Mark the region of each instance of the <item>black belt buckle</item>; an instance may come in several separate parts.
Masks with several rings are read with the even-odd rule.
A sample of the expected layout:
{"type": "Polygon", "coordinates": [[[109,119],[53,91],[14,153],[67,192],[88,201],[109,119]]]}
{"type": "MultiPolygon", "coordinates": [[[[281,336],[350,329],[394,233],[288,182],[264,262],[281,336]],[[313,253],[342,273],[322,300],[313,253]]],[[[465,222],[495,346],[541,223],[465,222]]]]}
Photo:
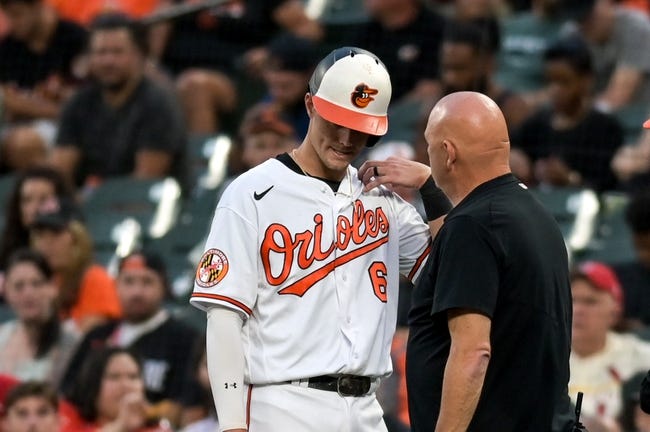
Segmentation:
{"type": "Polygon", "coordinates": [[[349,375],[342,375],[337,377],[336,384],[336,390],[339,395],[343,397],[348,396],[361,396],[367,394],[370,389],[371,383],[369,377],[357,377],[349,375]]]}

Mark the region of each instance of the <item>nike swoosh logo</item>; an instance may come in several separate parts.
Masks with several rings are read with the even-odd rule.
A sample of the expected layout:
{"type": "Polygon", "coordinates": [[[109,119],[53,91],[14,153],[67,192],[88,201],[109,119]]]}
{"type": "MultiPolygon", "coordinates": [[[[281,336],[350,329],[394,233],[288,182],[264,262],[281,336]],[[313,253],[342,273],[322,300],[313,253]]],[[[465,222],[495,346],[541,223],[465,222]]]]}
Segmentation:
{"type": "Polygon", "coordinates": [[[255,200],[259,200],[263,198],[274,186],[275,185],[273,185],[269,187],[269,188],[259,194],[256,192],[255,191],[253,196],[255,200]]]}

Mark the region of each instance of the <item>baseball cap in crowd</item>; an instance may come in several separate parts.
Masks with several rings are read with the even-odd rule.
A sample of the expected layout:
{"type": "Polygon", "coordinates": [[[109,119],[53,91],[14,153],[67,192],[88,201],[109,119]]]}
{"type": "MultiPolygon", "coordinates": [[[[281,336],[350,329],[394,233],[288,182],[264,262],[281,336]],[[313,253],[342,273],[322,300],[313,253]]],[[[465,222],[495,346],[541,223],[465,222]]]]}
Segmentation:
{"type": "Polygon", "coordinates": [[[265,132],[271,132],[283,137],[295,138],[296,134],[293,126],[283,119],[277,109],[270,105],[263,105],[254,107],[245,115],[240,128],[240,134],[242,137],[265,132]]]}
{"type": "Polygon", "coordinates": [[[562,5],[562,9],[563,13],[565,19],[574,21],[579,22],[583,21],[589,17],[595,5],[596,0],[564,0],[562,5]]]}
{"type": "Polygon", "coordinates": [[[303,38],[290,34],[283,34],[273,39],[267,46],[268,52],[267,68],[275,70],[311,73],[318,62],[318,52],[316,46],[311,40],[303,38]]]}
{"type": "Polygon", "coordinates": [[[118,274],[123,272],[125,270],[132,270],[130,269],[141,270],[146,269],[154,272],[162,279],[167,294],[170,294],[169,287],[170,289],[166,265],[162,257],[158,254],[152,251],[138,250],[130,253],[121,259],[118,266],[118,274]]]}
{"type": "Polygon", "coordinates": [[[319,115],[329,122],[374,136],[383,136],[388,130],[388,120],[387,111],[391,96],[392,90],[389,74],[384,65],[373,53],[356,47],[343,47],[334,50],[319,62],[309,82],[309,87],[314,107],[319,115]]]}
{"type": "Polygon", "coordinates": [[[83,218],[80,210],[75,203],[68,199],[53,199],[42,206],[37,213],[30,228],[37,229],[50,229],[56,231],[61,231],[67,228],[71,221],[76,221],[83,222],[83,218]]]}
{"type": "Polygon", "coordinates": [[[587,261],[578,265],[574,272],[573,277],[582,277],[592,284],[595,288],[608,293],[612,296],[619,306],[623,307],[623,291],[620,283],[616,275],[612,269],[604,263],[593,261],[587,261]]]}

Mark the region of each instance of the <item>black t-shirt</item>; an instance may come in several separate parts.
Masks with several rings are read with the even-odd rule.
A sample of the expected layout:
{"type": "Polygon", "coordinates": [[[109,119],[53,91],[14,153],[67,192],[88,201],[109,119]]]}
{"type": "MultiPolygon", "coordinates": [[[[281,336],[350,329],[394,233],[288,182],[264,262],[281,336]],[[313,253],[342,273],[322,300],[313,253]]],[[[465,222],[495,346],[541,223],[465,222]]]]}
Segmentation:
{"type": "Polygon", "coordinates": [[[101,88],[95,83],[80,91],[65,105],[56,142],[56,146],[74,146],[80,150],[81,156],[76,175],[77,184],[81,185],[90,176],[106,177],[127,175],[131,174],[135,166],[135,154],[141,150],[153,150],[167,152],[175,157],[173,168],[177,177],[181,175],[181,163],[185,140],[185,135],[180,112],[171,95],[148,79],[144,77],[131,96],[122,106],[115,108],[106,104],[103,98],[101,88]]]}
{"type": "Polygon", "coordinates": [[[631,262],[615,265],[614,269],[618,277],[623,288],[625,305],[624,314],[625,318],[632,318],[641,320],[646,325],[650,326],[650,269],[643,266],[638,262],[631,262]]]}
{"type": "MultiPolygon", "coordinates": [[[[198,335],[194,330],[182,323],[172,318],[168,318],[161,325],[138,338],[130,347],[139,356],[142,363],[143,375],[147,399],[154,403],[169,399],[180,403],[185,397],[186,388],[188,380],[194,381],[194,375],[191,369],[192,354],[198,341],[198,335]]],[[[120,321],[115,321],[100,326],[90,331],[84,338],[78,347],[68,366],[61,385],[63,393],[68,393],[74,384],[75,379],[84,362],[92,351],[109,345],[109,341],[120,321]]]]}
{"type": "Polygon", "coordinates": [[[21,41],[9,36],[0,41],[0,83],[12,83],[23,89],[30,89],[56,75],[65,82],[74,81],[72,70],[73,60],[81,54],[85,48],[87,37],[87,32],[77,24],[64,20],[60,20],[46,50],[41,53],[33,52],[21,41]]]}
{"type": "Polygon", "coordinates": [[[623,129],[614,117],[592,109],[581,122],[573,128],[564,130],[555,130],[552,125],[552,112],[548,108],[539,111],[525,121],[512,137],[512,145],[522,149],[533,161],[553,155],[561,159],[571,168],[579,172],[586,183],[599,191],[610,189],[616,185],[616,179],[610,167],[611,161],[615,152],[623,143],[623,129]]]}
{"type": "Polygon", "coordinates": [[[491,339],[492,351],[481,396],[468,431],[526,432],[565,430],[571,425],[570,401],[568,395],[570,338],[572,309],[567,255],[562,236],[554,220],[513,175],[507,174],[480,185],[449,213],[435,240],[425,269],[412,294],[412,308],[409,315],[410,333],[407,352],[407,381],[409,392],[409,409],[414,432],[430,431],[435,428],[441,402],[443,375],[451,343],[446,311],[456,308],[470,309],[491,318],[491,339]],[[561,423],[562,427],[553,427],[552,423],[561,423]]]}
{"type": "Polygon", "coordinates": [[[439,49],[442,39],[445,22],[442,17],[427,9],[422,7],[416,20],[401,29],[384,29],[378,21],[372,21],[362,27],[354,43],[358,47],[368,50],[377,55],[384,64],[390,74],[392,86],[392,100],[397,100],[412,89],[422,79],[437,80],[439,73],[439,49]]]}
{"type": "MultiPolygon", "coordinates": [[[[263,45],[280,29],[273,19],[273,12],[288,0],[247,0],[243,2],[232,2],[233,6],[225,5],[206,10],[199,13],[180,18],[174,21],[173,35],[169,39],[163,57],[163,62],[174,74],[190,67],[204,67],[222,70],[228,73],[235,73],[238,60],[243,53],[253,47],[263,45]]],[[[185,0],[175,0],[179,4],[185,0]]]]}

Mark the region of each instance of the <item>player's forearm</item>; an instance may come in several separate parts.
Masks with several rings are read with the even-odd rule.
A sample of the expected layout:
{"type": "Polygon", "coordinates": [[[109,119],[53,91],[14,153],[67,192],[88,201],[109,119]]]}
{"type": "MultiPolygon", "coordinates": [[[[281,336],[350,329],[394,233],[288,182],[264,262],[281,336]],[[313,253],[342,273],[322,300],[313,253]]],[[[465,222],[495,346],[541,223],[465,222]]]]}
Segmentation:
{"type": "Polygon", "coordinates": [[[443,380],[441,407],[435,432],[457,432],[466,431],[472,419],[478,403],[482,388],[490,356],[489,348],[477,347],[473,349],[466,349],[454,347],[453,342],[447,362],[443,380]]]}
{"type": "Polygon", "coordinates": [[[244,355],[241,334],[243,319],[239,313],[222,307],[214,307],[209,309],[206,339],[208,370],[215,406],[222,431],[247,430],[246,417],[244,375],[244,355]]]}

